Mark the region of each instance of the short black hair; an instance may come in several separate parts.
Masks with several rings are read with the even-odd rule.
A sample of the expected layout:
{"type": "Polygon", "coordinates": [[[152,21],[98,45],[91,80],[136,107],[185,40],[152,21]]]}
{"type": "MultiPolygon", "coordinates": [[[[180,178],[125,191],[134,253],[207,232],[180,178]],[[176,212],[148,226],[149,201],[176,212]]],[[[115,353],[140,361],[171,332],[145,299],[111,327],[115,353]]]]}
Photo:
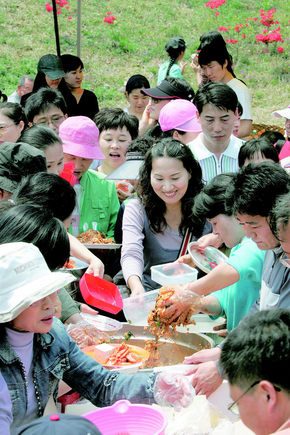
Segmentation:
{"type": "Polygon", "coordinates": [[[46,87],[45,88],[41,88],[36,92],[30,95],[26,102],[25,107],[25,112],[28,122],[33,122],[34,117],[47,110],[52,106],[56,106],[60,110],[62,111],[64,115],[67,113],[67,106],[63,96],[59,90],[46,87]]]}
{"type": "Polygon", "coordinates": [[[220,214],[223,214],[228,216],[232,216],[233,214],[231,207],[230,208],[228,204],[229,187],[233,181],[235,174],[229,173],[227,174],[222,174],[218,175],[211,180],[207,185],[203,187],[202,191],[195,197],[193,208],[193,214],[198,217],[203,218],[211,219],[215,217],[220,214]]]}
{"type": "Polygon", "coordinates": [[[24,142],[41,150],[45,151],[48,147],[57,143],[62,144],[62,141],[55,131],[50,128],[46,126],[39,125],[35,125],[30,128],[24,131],[21,135],[17,142],[24,142]]]}
{"type": "Polygon", "coordinates": [[[23,107],[19,104],[17,103],[7,102],[3,102],[1,103],[0,104],[0,113],[1,113],[10,119],[15,125],[19,125],[19,124],[22,120],[24,123],[24,128],[28,127],[27,126],[27,118],[24,111],[23,107]]]}
{"type": "Polygon", "coordinates": [[[50,269],[54,270],[62,267],[68,259],[70,254],[70,245],[66,229],[61,221],[55,217],[46,209],[36,205],[17,205],[4,212],[0,217],[0,244],[15,242],[24,242],[31,243],[38,247],[50,269]]]}
{"type": "Polygon", "coordinates": [[[219,364],[224,377],[226,377],[231,385],[236,385],[243,389],[247,388],[256,381],[266,380],[286,391],[289,395],[290,391],[289,362],[290,354],[289,328],[290,328],[290,309],[274,309],[260,311],[245,317],[241,322],[238,327],[231,332],[224,343],[219,361],[219,364]]]}
{"type": "Polygon", "coordinates": [[[282,140],[284,144],[285,140],[285,139],[282,133],[278,131],[275,131],[267,130],[263,132],[260,137],[262,138],[266,138],[273,144],[271,145],[277,144],[275,143],[279,140],[282,140]]]}
{"type": "Polygon", "coordinates": [[[244,166],[246,160],[252,160],[255,154],[259,152],[267,159],[270,159],[278,164],[279,160],[278,154],[275,148],[269,140],[265,137],[260,137],[258,138],[254,138],[245,142],[240,148],[238,157],[239,167],[244,166]]]}
{"type": "Polygon", "coordinates": [[[63,221],[71,215],[75,206],[76,198],[75,191],[68,181],[55,174],[41,172],[27,177],[23,179],[14,193],[13,198],[16,204],[37,204],[43,208],[49,210],[53,216],[63,221]]]}
{"type": "Polygon", "coordinates": [[[235,113],[238,105],[238,101],[236,93],[227,85],[223,83],[217,82],[209,82],[199,88],[194,99],[194,103],[200,115],[202,112],[203,108],[206,104],[210,104],[217,107],[219,109],[224,110],[231,111],[235,113]]]}
{"type": "Polygon", "coordinates": [[[84,67],[82,60],[77,56],[76,56],[69,54],[65,54],[60,56],[62,63],[64,72],[66,73],[72,71],[76,70],[79,66],[82,70],[84,67]]]}
{"type": "Polygon", "coordinates": [[[154,137],[153,139],[150,135],[146,135],[144,136],[138,137],[132,141],[127,150],[127,154],[129,152],[137,152],[145,156],[146,152],[152,147],[155,142],[154,137]]]}
{"type": "Polygon", "coordinates": [[[132,140],[137,138],[138,134],[139,122],[138,118],[136,116],[125,113],[123,109],[119,108],[102,108],[97,114],[94,118],[94,122],[95,122],[99,130],[100,134],[104,131],[110,129],[116,129],[125,127],[128,131],[131,136],[132,140]]]}
{"type": "Polygon", "coordinates": [[[250,163],[250,164],[241,168],[234,179],[232,184],[233,192],[233,212],[253,216],[260,215],[258,216],[268,217],[275,203],[278,196],[289,191],[289,176],[285,170],[280,166],[273,162],[266,161],[255,165],[250,163]]]}
{"type": "Polygon", "coordinates": [[[134,90],[136,89],[140,89],[145,88],[145,89],[150,88],[150,84],[148,80],[145,76],[138,74],[131,76],[128,80],[125,87],[125,91],[129,94],[134,90]]]}
{"type": "Polygon", "coordinates": [[[290,192],[289,192],[282,195],[278,196],[274,207],[271,211],[270,218],[270,226],[273,233],[279,241],[279,231],[281,228],[285,229],[289,223],[290,219],[290,192]]]}

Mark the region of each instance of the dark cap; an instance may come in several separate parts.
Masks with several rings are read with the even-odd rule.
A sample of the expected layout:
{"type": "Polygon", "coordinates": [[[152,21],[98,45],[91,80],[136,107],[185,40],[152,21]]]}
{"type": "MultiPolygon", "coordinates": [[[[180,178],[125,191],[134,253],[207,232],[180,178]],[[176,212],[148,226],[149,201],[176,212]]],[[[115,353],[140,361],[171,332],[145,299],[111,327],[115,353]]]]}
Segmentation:
{"type": "Polygon", "coordinates": [[[96,426],[84,417],[63,414],[57,415],[46,416],[35,420],[30,423],[20,427],[16,430],[15,435],[72,435],[101,435],[101,433],[96,426]]]}
{"type": "Polygon", "coordinates": [[[141,94],[142,93],[156,99],[166,99],[170,100],[173,99],[184,98],[184,95],[181,95],[181,91],[175,87],[170,83],[166,80],[163,80],[157,87],[145,89],[141,90],[141,94]]]}
{"type": "Polygon", "coordinates": [[[11,193],[15,190],[18,184],[24,176],[40,172],[47,172],[47,167],[45,154],[40,150],[32,146],[22,142],[16,143],[4,142],[0,147],[0,188],[11,193]]]}
{"type": "Polygon", "coordinates": [[[56,80],[65,76],[65,72],[64,72],[62,63],[60,58],[53,54],[48,54],[41,57],[38,63],[38,72],[42,72],[46,75],[52,80],[56,80]]]}

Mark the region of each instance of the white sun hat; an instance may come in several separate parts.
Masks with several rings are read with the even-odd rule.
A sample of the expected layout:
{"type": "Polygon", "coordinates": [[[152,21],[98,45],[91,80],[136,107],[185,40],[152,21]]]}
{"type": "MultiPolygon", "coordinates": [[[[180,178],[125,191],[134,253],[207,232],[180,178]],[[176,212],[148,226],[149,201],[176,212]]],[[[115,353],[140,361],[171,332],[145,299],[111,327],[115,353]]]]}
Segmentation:
{"type": "Polygon", "coordinates": [[[12,320],[33,303],[47,296],[75,280],[74,276],[70,274],[61,272],[51,272],[38,248],[32,244],[21,242],[15,243],[0,244],[0,323],[4,323],[12,320]]]}
{"type": "Polygon", "coordinates": [[[287,108],[279,110],[272,112],[272,116],[273,115],[276,117],[282,117],[288,119],[290,119],[290,104],[287,108]]]}

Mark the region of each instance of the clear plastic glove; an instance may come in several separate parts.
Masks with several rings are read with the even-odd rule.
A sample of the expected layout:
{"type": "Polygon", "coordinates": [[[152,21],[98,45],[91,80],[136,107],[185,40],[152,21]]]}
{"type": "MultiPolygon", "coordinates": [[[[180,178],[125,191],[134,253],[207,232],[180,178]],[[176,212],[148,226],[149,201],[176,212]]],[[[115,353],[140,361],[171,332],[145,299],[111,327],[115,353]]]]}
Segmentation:
{"type": "Polygon", "coordinates": [[[183,314],[189,312],[187,311],[192,310],[192,314],[198,313],[200,310],[201,300],[201,296],[196,294],[192,291],[187,288],[187,284],[183,284],[185,285],[174,286],[175,293],[168,300],[164,301],[163,305],[167,307],[164,313],[166,318],[170,319],[170,321],[173,321],[179,317],[183,314]]]}
{"type": "Polygon", "coordinates": [[[157,375],[154,387],[154,398],[157,404],[161,406],[173,406],[176,411],[180,411],[182,407],[186,407],[190,405],[195,395],[195,391],[187,378],[182,375],[162,372],[157,375]]]}
{"type": "Polygon", "coordinates": [[[186,375],[193,374],[191,382],[195,390],[196,394],[201,395],[206,395],[207,398],[220,386],[223,380],[218,372],[217,365],[216,361],[208,361],[197,365],[189,371],[186,375]]]}
{"type": "Polygon", "coordinates": [[[94,326],[90,324],[84,320],[76,324],[68,324],[67,331],[71,337],[78,345],[81,349],[87,346],[95,345],[101,343],[111,341],[108,335],[102,331],[99,330],[94,326]]]}

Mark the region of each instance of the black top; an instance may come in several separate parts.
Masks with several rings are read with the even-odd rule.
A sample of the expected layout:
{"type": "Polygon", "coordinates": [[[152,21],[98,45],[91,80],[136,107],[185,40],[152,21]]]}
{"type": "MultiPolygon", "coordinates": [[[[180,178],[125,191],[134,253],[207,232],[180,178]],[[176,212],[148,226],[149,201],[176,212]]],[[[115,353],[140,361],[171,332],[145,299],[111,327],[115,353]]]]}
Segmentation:
{"type": "Polygon", "coordinates": [[[85,89],[78,103],[77,103],[75,99],[75,103],[72,107],[71,105],[69,112],[70,112],[69,116],[86,116],[92,119],[92,121],[94,117],[99,111],[98,101],[96,95],[91,91],[85,89]]]}

